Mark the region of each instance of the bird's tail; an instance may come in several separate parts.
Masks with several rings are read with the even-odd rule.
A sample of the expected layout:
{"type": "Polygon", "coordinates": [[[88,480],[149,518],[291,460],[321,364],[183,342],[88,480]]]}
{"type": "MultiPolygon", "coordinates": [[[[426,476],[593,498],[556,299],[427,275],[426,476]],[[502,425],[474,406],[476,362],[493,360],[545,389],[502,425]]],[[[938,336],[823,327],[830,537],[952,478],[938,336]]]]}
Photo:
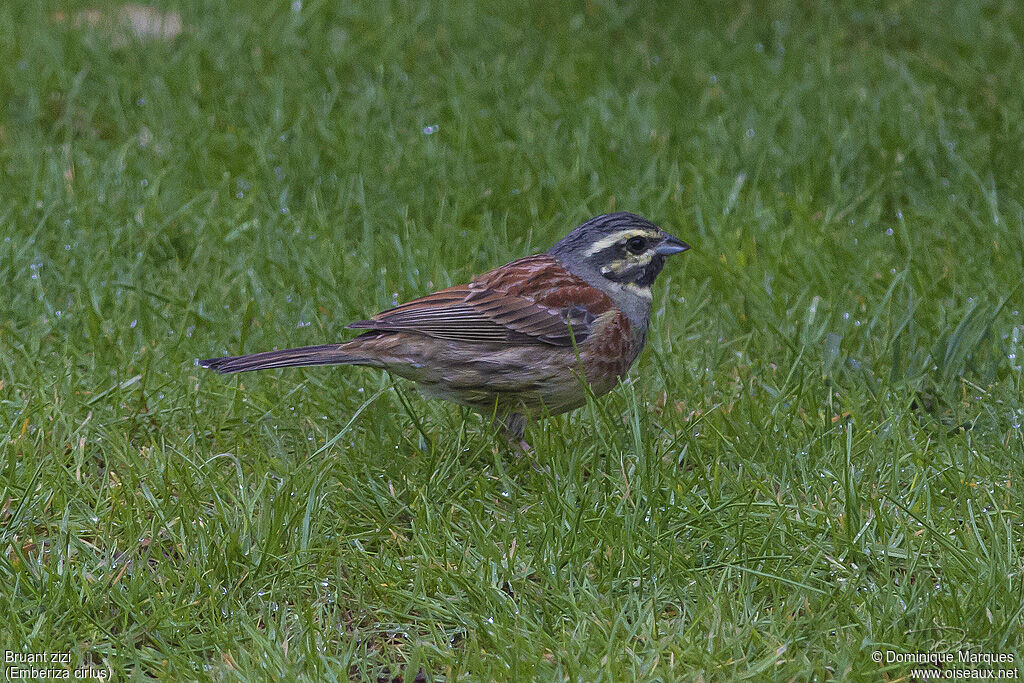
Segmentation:
{"type": "Polygon", "coordinates": [[[278,368],[346,364],[372,364],[372,360],[350,350],[345,350],[345,344],[327,344],[321,345],[270,351],[239,356],[214,358],[198,361],[199,365],[223,374],[278,368]]]}

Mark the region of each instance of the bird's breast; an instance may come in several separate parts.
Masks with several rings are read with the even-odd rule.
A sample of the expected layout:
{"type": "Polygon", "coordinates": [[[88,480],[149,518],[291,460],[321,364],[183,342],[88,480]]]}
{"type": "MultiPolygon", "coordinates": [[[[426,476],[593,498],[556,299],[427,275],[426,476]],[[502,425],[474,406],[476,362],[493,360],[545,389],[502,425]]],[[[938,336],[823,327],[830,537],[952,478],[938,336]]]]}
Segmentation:
{"type": "Polygon", "coordinates": [[[584,349],[581,349],[581,360],[586,370],[588,381],[595,386],[597,393],[609,390],[627,372],[642,348],[646,333],[646,329],[635,329],[625,314],[615,308],[600,315],[593,325],[584,349]]]}

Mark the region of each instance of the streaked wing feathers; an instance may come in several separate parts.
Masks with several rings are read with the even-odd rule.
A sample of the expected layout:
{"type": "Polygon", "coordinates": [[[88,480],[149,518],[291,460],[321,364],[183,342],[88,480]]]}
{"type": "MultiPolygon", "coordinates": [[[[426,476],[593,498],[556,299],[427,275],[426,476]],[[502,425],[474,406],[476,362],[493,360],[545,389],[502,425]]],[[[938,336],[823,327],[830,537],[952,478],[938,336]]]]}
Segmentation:
{"type": "Polygon", "coordinates": [[[559,346],[570,346],[587,338],[593,320],[613,306],[611,300],[604,294],[569,272],[550,256],[538,255],[519,260],[478,277],[470,284],[444,289],[378,314],[372,319],[349,324],[351,328],[376,330],[413,331],[436,338],[481,343],[518,343],[539,342],[559,346]]]}

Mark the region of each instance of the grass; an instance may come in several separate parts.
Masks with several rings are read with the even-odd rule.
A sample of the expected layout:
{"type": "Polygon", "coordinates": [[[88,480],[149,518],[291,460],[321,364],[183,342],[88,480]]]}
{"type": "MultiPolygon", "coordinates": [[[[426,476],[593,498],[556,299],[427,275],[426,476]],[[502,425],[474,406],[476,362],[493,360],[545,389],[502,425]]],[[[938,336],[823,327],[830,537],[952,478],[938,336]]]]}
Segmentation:
{"type": "Polygon", "coordinates": [[[72,664],[108,667],[116,679],[559,679],[906,679],[912,665],[872,661],[873,651],[1003,653],[1016,661],[989,668],[1020,671],[1024,645],[1024,375],[1024,170],[1024,22],[1015,2],[843,2],[815,9],[784,2],[631,5],[340,3],[312,1],[263,5],[174,2],[185,30],[173,40],[112,40],[108,29],[70,20],[81,4],[0,3],[0,411],[0,648],[71,653],[72,664]],[[639,211],[695,246],[658,280],[651,342],[624,386],[572,414],[533,424],[527,432],[547,473],[500,450],[485,421],[366,369],[313,369],[222,378],[194,367],[194,358],[348,338],[346,322],[549,246],[574,225],[608,209],[639,211]]]}

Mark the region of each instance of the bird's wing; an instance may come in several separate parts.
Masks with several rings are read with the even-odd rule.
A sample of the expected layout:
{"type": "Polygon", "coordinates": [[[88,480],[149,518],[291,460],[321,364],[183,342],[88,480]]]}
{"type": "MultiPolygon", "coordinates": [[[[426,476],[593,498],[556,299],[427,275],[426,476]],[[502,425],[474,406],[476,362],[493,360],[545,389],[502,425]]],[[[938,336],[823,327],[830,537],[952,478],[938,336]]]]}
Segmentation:
{"type": "Polygon", "coordinates": [[[412,331],[436,338],[478,343],[543,343],[559,346],[570,346],[585,340],[595,319],[613,307],[611,298],[566,270],[558,261],[547,255],[538,255],[518,260],[477,277],[469,284],[444,289],[378,314],[371,319],[349,324],[350,328],[386,331],[412,331]]]}

